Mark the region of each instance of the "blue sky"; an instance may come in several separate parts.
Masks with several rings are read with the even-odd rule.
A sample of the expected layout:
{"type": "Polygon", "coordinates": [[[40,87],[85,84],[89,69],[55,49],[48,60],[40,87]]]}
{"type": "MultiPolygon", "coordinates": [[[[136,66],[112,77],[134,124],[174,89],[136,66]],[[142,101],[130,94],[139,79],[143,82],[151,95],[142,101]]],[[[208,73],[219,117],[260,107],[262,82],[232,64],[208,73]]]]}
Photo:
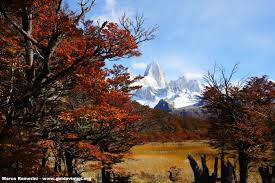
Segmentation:
{"type": "Polygon", "coordinates": [[[89,14],[89,18],[94,19],[116,21],[124,12],[133,17],[137,13],[143,13],[146,19],[147,26],[158,25],[159,29],[155,40],[143,43],[140,47],[143,56],[124,60],[121,62],[128,66],[134,74],[143,74],[146,65],[154,60],[158,61],[165,71],[168,79],[175,79],[184,74],[186,74],[191,77],[201,76],[208,70],[212,69],[215,63],[222,65],[228,70],[232,68],[234,64],[239,63],[239,70],[236,76],[238,78],[247,76],[268,75],[275,80],[275,1],[273,0],[173,0],[169,1],[165,0],[97,0],[94,10],[89,14]]]}

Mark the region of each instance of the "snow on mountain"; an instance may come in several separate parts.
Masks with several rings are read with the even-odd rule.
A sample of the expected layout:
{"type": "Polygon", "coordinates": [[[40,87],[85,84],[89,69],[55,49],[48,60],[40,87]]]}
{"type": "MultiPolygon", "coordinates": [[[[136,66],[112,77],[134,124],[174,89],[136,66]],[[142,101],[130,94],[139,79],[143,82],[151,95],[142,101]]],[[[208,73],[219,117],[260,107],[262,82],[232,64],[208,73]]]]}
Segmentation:
{"type": "Polygon", "coordinates": [[[183,76],[174,81],[167,82],[165,74],[163,70],[157,62],[153,62],[148,65],[144,74],[144,78],[136,83],[134,84],[144,86],[140,89],[134,92],[133,99],[140,103],[144,105],[148,105],[153,108],[158,104],[161,99],[166,100],[169,104],[175,108],[180,108],[196,104],[198,101],[198,97],[202,91],[202,87],[201,83],[197,80],[188,79],[183,76]]]}
{"type": "Polygon", "coordinates": [[[166,88],[167,86],[167,82],[166,77],[164,72],[160,66],[157,62],[153,62],[148,65],[144,74],[144,79],[150,82],[152,78],[156,83],[155,88],[166,88]]]}
{"type": "Polygon", "coordinates": [[[167,88],[167,82],[166,77],[164,72],[160,66],[157,62],[153,62],[148,65],[147,66],[146,70],[144,74],[144,78],[137,83],[137,85],[141,85],[144,87],[151,87],[155,89],[167,88]]]}
{"type": "Polygon", "coordinates": [[[169,84],[169,86],[173,92],[177,93],[186,92],[184,91],[195,92],[200,92],[201,90],[200,84],[198,80],[188,80],[183,76],[178,79],[174,81],[170,81],[169,84]]]}

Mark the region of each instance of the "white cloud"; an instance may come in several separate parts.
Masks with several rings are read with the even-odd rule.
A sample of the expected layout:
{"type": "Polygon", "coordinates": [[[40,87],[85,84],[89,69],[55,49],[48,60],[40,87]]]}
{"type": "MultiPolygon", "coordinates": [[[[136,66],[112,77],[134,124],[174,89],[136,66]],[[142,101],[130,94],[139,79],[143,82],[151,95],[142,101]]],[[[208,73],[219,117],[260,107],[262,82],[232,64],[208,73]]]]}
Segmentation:
{"type": "Polygon", "coordinates": [[[145,69],[147,66],[147,64],[143,62],[136,62],[132,64],[132,68],[135,69],[145,69]]]}
{"type": "Polygon", "coordinates": [[[187,72],[183,74],[185,75],[185,77],[190,80],[194,79],[201,80],[203,77],[204,73],[192,72],[187,72]]]}
{"type": "Polygon", "coordinates": [[[124,13],[131,17],[132,14],[130,10],[129,12],[129,8],[123,7],[119,4],[117,0],[105,0],[105,4],[103,10],[103,14],[96,17],[95,16],[95,20],[100,21],[98,22],[103,23],[105,21],[113,22],[118,23],[119,23],[119,19],[124,13]]]}
{"type": "Polygon", "coordinates": [[[106,5],[105,6],[107,10],[111,10],[114,9],[117,3],[116,0],[106,0],[106,5]]]}
{"type": "Polygon", "coordinates": [[[118,12],[116,8],[117,2],[116,0],[105,0],[104,12],[103,14],[96,17],[95,19],[101,23],[105,22],[103,21],[117,22],[119,21],[119,17],[118,12]]]}

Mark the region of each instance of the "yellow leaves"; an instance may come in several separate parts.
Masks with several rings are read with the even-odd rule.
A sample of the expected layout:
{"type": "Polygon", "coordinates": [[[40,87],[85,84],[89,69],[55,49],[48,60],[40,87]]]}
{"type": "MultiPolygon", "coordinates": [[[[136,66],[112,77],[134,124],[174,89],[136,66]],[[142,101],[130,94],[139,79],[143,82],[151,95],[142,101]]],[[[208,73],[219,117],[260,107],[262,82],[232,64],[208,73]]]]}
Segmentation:
{"type": "Polygon", "coordinates": [[[72,115],[72,114],[67,112],[63,112],[58,116],[59,120],[60,120],[66,123],[72,123],[76,120],[75,119],[72,115]]]}
{"type": "Polygon", "coordinates": [[[13,144],[0,144],[0,147],[4,148],[5,147],[12,148],[10,147],[15,147],[15,145],[13,144]]]}
{"type": "Polygon", "coordinates": [[[15,54],[18,50],[14,47],[10,47],[6,50],[7,52],[7,53],[11,55],[15,54]]]}
{"type": "Polygon", "coordinates": [[[5,87],[2,85],[0,85],[0,97],[3,97],[5,93],[5,87]]]}
{"type": "Polygon", "coordinates": [[[118,174],[125,174],[127,172],[125,168],[120,166],[115,166],[112,170],[118,174]]]}

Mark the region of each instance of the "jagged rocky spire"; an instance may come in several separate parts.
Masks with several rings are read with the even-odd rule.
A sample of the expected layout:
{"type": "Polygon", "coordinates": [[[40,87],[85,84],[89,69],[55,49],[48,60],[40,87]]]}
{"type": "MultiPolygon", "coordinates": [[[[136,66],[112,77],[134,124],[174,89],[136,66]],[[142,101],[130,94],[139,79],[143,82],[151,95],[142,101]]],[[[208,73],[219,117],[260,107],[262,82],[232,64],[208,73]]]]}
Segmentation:
{"type": "Polygon", "coordinates": [[[159,64],[155,61],[149,64],[148,64],[144,74],[144,78],[136,83],[136,85],[144,86],[135,92],[133,99],[143,104],[148,105],[151,107],[155,107],[156,103],[157,105],[160,100],[165,100],[175,108],[178,108],[195,104],[196,102],[197,96],[201,91],[201,86],[198,80],[192,80],[188,79],[184,76],[181,77],[174,81],[167,82],[166,78],[165,73],[159,64]]]}
{"type": "Polygon", "coordinates": [[[167,87],[167,82],[165,74],[163,70],[160,66],[158,62],[155,61],[147,65],[146,72],[145,70],[144,77],[146,78],[150,77],[150,79],[155,81],[156,83],[156,87],[160,88],[164,88],[167,87]]]}

